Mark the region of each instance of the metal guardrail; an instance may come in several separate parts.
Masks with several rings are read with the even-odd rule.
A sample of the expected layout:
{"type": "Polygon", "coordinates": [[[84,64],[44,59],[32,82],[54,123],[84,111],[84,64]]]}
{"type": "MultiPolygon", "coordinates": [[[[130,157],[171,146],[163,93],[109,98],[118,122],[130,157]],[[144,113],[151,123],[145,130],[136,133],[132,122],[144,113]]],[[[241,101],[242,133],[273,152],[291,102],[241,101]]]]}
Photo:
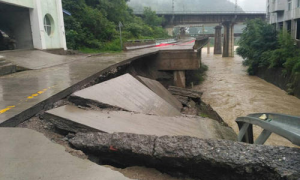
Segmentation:
{"type": "Polygon", "coordinates": [[[128,40],[126,44],[125,42],[125,49],[128,50],[133,50],[145,48],[156,47],[154,46],[166,43],[164,44],[172,44],[177,42],[176,39],[171,39],[172,38],[168,39],[144,39],[132,40],[128,40]]]}
{"type": "Polygon", "coordinates": [[[126,42],[135,43],[146,42],[150,42],[155,41],[156,45],[158,43],[171,43],[177,41],[173,38],[168,38],[170,39],[141,39],[133,40],[129,40],[126,42]]]}
{"type": "Polygon", "coordinates": [[[259,113],[255,114],[251,114],[245,117],[240,117],[236,119],[238,125],[240,130],[238,137],[238,142],[244,142],[252,144],[264,144],[273,132],[274,133],[287,139],[296,145],[300,146],[300,117],[286,115],[273,113],[259,113]],[[264,129],[258,138],[254,142],[253,133],[253,125],[256,125],[264,129]]]}
{"type": "MultiPolygon", "coordinates": [[[[222,15],[228,14],[229,15],[234,14],[234,15],[238,14],[249,15],[253,14],[254,15],[263,15],[267,13],[264,11],[246,11],[248,12],[242,11],[173,11],[156,11],[156,14],[161,15],[187,15],[191,14],[200,15],[207,15],[211,14],[222,15]]],[[[141,15],[145,12],[143,11],[134,11],[134,14],[139,15],[141,15]]]]}

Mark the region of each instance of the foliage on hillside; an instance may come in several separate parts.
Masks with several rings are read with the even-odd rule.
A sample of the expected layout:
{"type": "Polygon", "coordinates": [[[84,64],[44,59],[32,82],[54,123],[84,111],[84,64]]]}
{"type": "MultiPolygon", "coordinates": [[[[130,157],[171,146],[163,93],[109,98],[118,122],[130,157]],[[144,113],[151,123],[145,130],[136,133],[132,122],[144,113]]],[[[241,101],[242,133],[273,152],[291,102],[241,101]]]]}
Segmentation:
{"type": "Polygon", "coordinates": [[[241,37],[239,44],[240,47],[237,49],[237,53],[243,57],[245,65],[249,66],[248,71],[249,75],[255,75],[259,67],[276,68],[283,68],[283,76],[291,76],[292,78],[300,74],[300,50],[294,45],[294,41],[288,31],[277,32],[273,26],[268,24],[261,20],[257,19],[255,20],[251,20],[246,23],[246,27],[241,37]]]}
{"type": "Polygon", "coordinates": [[[66,35],[68,48],[73,49],[86,49],[84,50],[94,49],[106,51],[121,51],[118,27],[119,21],[124,25],[123,32],[124,41],[128,39],[159,38],[163,38],[168,36],[166,31],[160,26],[164,19],[159,17],[149,8],[144,8],[144,19],[133,15],[132,10],[127,5],[127,0],[63,0],[63,8],[71,12],[72,16],[65,16],[65,21],[66,35]]]}

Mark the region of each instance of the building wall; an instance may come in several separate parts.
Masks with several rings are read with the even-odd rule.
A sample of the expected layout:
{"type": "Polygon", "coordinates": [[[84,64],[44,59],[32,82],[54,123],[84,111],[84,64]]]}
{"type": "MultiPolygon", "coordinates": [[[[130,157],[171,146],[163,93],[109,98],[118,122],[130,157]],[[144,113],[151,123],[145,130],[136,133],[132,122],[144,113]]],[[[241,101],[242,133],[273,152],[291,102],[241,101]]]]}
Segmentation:
{"type": "Polygon", "coordinates": [[[60,20],[63,19],[62,10],[61,8],[59,9],[61,2],[60,0],[41,0],[41,10],[42,18],[43,20],[46,15],[51,15],[51,16],[53,19],[53,26],[54,30],[52,34],[49,36],[44,30],[41,32],[44,37],[45,41],[45,45],[46,49],[64,48],[64,45],[63,40],[65,36],[64,27],[63,21],[60,20]]]}
{"type": "Polygon", "coordinates": [[[32,37],[33,47],[37,49],[62,49],[60,48],[66,49],[66,44],[65,33],[61,0],[0,0],[0,3],[5,3],[18,6],[27,7],[29,10],[30,24],[32,33],[32,37]],[[53,20],[52,29],[53,27],[53,31],[49,36],[46,32],[44,26],[44,19],[46,15],[50,15],[53,20]]]}
{"type": "Polygon", "coordinates": [[[300,37],[300,31],[298,23],[300,22],[300,2],[298,5],[298,0],[291,0],[291,5],[289,9],[289,7],[288,0],[267,0],[267,10],[269,19],[269,23],[272,24],[276,25],[277,30],[278,29],[284,29],[289,30],[292,36],[296,39],[300,37]]]}
{"type": "Polygon", "coordinates": [[[7,3],[13,5],[21,6],[29,8],[33,8],[34,6],[34,0],[0,0],[0,2],[7,3]]]}

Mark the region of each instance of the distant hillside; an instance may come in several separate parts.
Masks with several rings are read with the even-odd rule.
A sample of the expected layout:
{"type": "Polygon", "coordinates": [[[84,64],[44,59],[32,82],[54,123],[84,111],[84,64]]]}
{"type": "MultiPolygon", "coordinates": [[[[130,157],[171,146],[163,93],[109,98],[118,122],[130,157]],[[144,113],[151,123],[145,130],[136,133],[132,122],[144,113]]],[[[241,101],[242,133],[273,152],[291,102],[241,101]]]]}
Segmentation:
{"type": "MultiPolygon", "coordinates": [[[[175,11],[234,11],[235,9],[235,4],[227,0],[175,0],[175,11]]],[[[172,11],[172,0],[153,0],[149,1],[145,0],[129,0],[131,1],[127,4],[135,11],[143,11],[144,7],[150,7],[155,11],[172,11]]],[[[242,8],[238,7],[237,11],[243,11],[242,8]]]]}

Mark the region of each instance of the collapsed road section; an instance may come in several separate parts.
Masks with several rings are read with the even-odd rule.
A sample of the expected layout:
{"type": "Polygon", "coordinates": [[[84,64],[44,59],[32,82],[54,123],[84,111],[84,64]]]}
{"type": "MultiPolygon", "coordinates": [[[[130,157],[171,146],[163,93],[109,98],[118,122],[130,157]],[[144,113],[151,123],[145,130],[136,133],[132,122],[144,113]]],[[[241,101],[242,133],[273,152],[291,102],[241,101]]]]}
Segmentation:
{"type": "MultiPolygon", "coordinates": [[[[11,172],[15,173],[12,177],[30,177],[34,179],[37,175],[31,170],[41,166],[41,172],[46,173],[48,179],[55,177],[74,177],[68,175],[74,171],[81,174],[71,179],[87,179],[91,178],[114,179],[127,179],[121,175],[103,167],[105,165],[120,167],[143,166],[156,169],[164,173],[177,177],[190,177],[196,179],[271,179],[286,179],[291,180],[300,178],[299,167],[300,158],[298,149],[279,147],[272,147],[242,144],[236,142],[237,136],[234,132],[210,106],[200,100],[203,93],[174,86],[177,82],[180,69],[170,70],[161,70],[156,61],[167,55],[165,51],[162,55],[154,51],[149,55],[142,58],[127,61],[99,73],[88,78],[81,82],[74,81],[63,91],[59,91],[64,85],[54,86],[52,91],[37,96],[38,104],[32,100],[29,111],[23,111],[7,122],[20,127],[26,127],[40,132],[53,141],[65,147],[67,151],[78,157],[89,158],[92,162],[75,160],[68,153],[55,150],[54,145],[47,141],[45,147],[53,151],[49,152],[38,146],[43,139],[38,134],[32,135],[32,131],[19,131],[14,129],[8,133],[9,129],[0,128],[6,139],[1,141],[1,162],[8,162],[12,160],[10,152],[16,148],[22,150],[21,146],[27,147],[26,151],[17,155],[12,164],[0,169],[0,174],[4,174],[6,179],[10,178],[11,172]],[[27,167],[15,172],[15,163],[24,165],[26,156],[39,159],[27,161],[27,167]],[[42,155],[49,157],[58,156],[50,160],[40,161],[42,155]],[[63,176],[60,164],[68,167],[63,176]],[[13,143],[22,135],[20,146],[13,143]],[[69,158],[72,165],[65,164],[69,158]],[[47,99],[50,95],[55,96],[47,99]],[[48,172],[46,168],[52,169],[48,172]]],[[[176,62],[162,65],[179,67],[184,58],[190,56],[181,56],[176,62]]],[[[114,57],[108,57],[102,68],[109,66],[114,57]]],[[[200,55],[194,56],[194,63],[200,66],[200,55]]],[[[75,61],[70,67],[85,64],[80,61],[75,61]]],[[[96,66],[99,60],[88,60],[96,66]]],[[[52,71],[53,67],[45,70],[52,71]]],[[[31,99],[36,100],[33,94],[31,99]]],[[[181,77],[180,83],[185,78],[181,77]]]]}

